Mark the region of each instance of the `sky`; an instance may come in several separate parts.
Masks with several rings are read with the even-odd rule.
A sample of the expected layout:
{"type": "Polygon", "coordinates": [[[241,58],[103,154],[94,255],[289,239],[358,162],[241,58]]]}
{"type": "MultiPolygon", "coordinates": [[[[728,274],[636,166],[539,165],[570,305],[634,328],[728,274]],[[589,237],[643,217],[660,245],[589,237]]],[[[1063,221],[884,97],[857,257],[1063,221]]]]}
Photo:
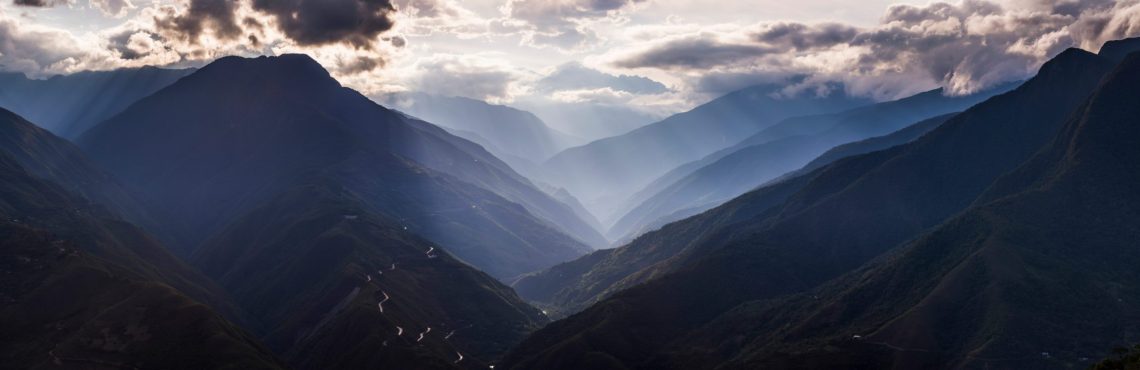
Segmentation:
{"type": "Polygon", "coordinates": [[[1047,59],[1071,46],[1096,51],[1104,41],[1140,35],[1140,0],[970,0],[949,2],[865,0],[331,0],[0,0],[0,69],[37,76],[140,66],[196,67],[227,54],[245,56],[306,53],[318,60],[346,85],[373,96],[406,91],[461,96],[510,105],[587,104],[624,107],[660,116],[682,111],[733,90],[760,83],[785,83],[787,91],[843,87],[849,94],[887,100],[943,86],[949,94],[967,94],[999,83],[1027,78],[1047,59]]]}

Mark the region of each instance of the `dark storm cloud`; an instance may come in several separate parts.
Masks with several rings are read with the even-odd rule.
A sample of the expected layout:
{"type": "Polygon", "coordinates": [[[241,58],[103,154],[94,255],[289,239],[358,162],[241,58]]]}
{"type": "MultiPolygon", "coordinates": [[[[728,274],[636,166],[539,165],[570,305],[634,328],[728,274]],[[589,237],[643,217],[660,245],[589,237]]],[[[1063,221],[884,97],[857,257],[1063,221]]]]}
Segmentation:
{"type": "Polygon", "coordinates": [[[173,33],[190,42],[195,43],[206,29],[212,30],[217,38],[224,40],[232,40],[241,36],[243,31],[236,20],[235,11],[238,4],[236,0],[190,0],[187,10],[180,14],[174,14],[172,10],[168,10],[167,14],[156,17],[155,21],[158,28],[173,33]]]}
{"type": "Polygon", "coordinates": [[[403,37],[398,36],[394,36],[389,39],[389,41],[394,47],[401,48],[407,45],[407,40],[403,37]]]}
{"type": "Polygon", "coordinates": [[[714,95],[720,95],[747,87],[758,85],[765,85],[789,81],[801,81],[807,77],[784,72],[715,72],[701,76],[694,85],[694,91],[701,93],[708,93],[714,95]]]}
{"type": "Polygon", "coordinates": [[[392,28],[394,21],[390,18],[395,9],[389,0],[253,0],[253,9],[272,15],[277,23],[277,27],[291,39],[301,45],[321,45],[339,43],[346,43],[358,48],[371,49],[380,34],[392,28]]]}
{"type": "Polygon", "coordinates": [[[757,41],[775,47],[781,47],[802,50],[831,46],[850,42],[859,32],[857,28],[851,26],[835,23],[829,23],[811,26],[800,23],[779,22],[771,25],[766,25],[752,37],[757,41]]]}
{"type": "Polygon", "coordinates": [[[345,61],[338,62],[337,71],[347,74],[357,74],[371,71],[381,67],[384,65],[384,59],[361,56],[345,61]]]}
{"type": "MultiPolygon", "coordinates": [[[[272,17],[271,25],[280,30],[287,38],[302,46],[311,46],[343,43],[357,48],[372,49],[382,33],[391,29],[393,25],[392,14],[396,11],[389,0],[248,0],[253,10],[272,17]]],[[[157,26],[174,37],[196,43],[207,30],[219,39],[230,41],[244,37],[256,46],[260,44],[258,36],[266,25],[251,17],[238,18],[237,12],[243,0],[188,0],[185,11],[178,12],[171,8],[166,8],[166,13],[155,18],[157,26]]]]}
{"type": "Polygon", "coordinates": [[[702,35],[696,37],[674,40],[616,62],[616,66],[624,68],[640,68],[647,67],[665,69],[703,69],[728,64],[732,64],[766,55],[781,52],[776,49],[762,45],[750,44],[727,43],[702,35]]]}
{"type": "Polygon", "coordinates": [[[69,2],[65,0],[14,0],[13,4],[18,6],[37,7],[50,7],[58,5],[66,4],[69,2]]]}

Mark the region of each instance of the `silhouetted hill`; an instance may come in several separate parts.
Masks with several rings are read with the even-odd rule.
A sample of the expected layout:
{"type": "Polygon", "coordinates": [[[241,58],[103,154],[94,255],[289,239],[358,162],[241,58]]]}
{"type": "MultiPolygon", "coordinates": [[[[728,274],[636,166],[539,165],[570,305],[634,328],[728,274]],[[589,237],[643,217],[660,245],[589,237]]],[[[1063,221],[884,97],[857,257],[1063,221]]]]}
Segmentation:
{"type": "Polygon", "coordinates": [[[0,73],[0,105],[25,117],[57,135],[69,139],[74,139],[90,128],[123,110],[134,102],[155,92],[192,73],[194,69],[163,69],[151,67],[133,69],[122,69],[110,71],[90,71],[52,77],[41,80],[28,78],[18,73],[0,73]]]}
{"type": "Polygon", "coordinates": [[[361,193],[370,210],[400,220],[409,230],[448,247],[456,256],[502,279],[549,266],[583,254],[590,248],[559,231],[567,229],[593,231],[566,206],[549,197],[477,145],[450,135],[435,126],[385,109],[352,90],[340,86],[318,63],[300,54],[252,59],[223,58],[140,102],[86,134],[80,141],[92,158],[145,197],[151,216],[176,229],[176,250],[185,255],[247,211],[315,175],[327,175],[349,190],[361,193]],[[375,163],[389,163],[393,154],[418,166],[383,166],[395,172],[378,171],[375,163]],[[436,179],[423,188],[400,186],[415,179],[436,179]],[[578,220],[558,224],[552,220],[578,220]]]}
{"type": "Polygon", "coordinates": [[[565,188],[584,202],[587,207],[604,222],[617,204],[662,174],[682,164],[699,159],[715,151],[732,146],[740,140],[788,117],[841,111],[870,103],[866,100],[846,96],[842,86],[837,86],[825,96],[818,96],[815,90],[791,97],[777,96],[783,86],[764,85],[743,89],[713,100],[690,111],[678,114],[622,135],[599,140],[585,145],[568,149],[545,162],[552,176],[551,181],[565,188]]]}
{"type": "MultiPolygon", "coordinates": [[[[1070,48],[1043,66],[1037,76],[1016,89],[970,108],[914,142],[894,148],[842,160],[816,171],[809,181],[779,204],[744,222],[724,223],[700,228],[703,241],[679,246],[656,241],[690,240],[688,227],[733,208],[718,208],[644,236],[616,252],[636,256],[650,256],[649,251],[671,249],[683,252],[650,259],[659,261],[626,277],[649,276],[644,283],[610,295],[582,312],[541,329],[515,348],[504,361],[508,368],[669,368],[678,361],[651,362],[655,357],[669,355],[670,344],[694,333],[742,303],[776,298],[809,290],[862,266],[969,207],[999,176],[1016,168],[1056,136],[1069,115],[1084,102],[1112,66],[1105,58],[1070,48]]],[[[629,264],[621,258],[606,264],[629,264]]],[[[740,207],[735,201],[725,206],[740,207]]]]}

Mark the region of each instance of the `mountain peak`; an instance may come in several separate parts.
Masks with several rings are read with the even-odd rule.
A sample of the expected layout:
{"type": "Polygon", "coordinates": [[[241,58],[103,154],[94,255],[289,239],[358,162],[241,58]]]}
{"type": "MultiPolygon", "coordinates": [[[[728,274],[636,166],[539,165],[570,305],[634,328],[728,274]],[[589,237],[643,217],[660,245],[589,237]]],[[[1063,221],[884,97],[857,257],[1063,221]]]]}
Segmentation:
{"type": "Polygon", "coordinates": [[[1106,70],[1111,69],[1112,65],[1111,61],[1096,54],[1077,48],[1068,48],[1041,66],[1037,75],[1026,82],[1023,87],[1030,88],[1034,86],[1048,86],[1056,82],[1071,80],[1075,75],[1094,67],[1100,70],[1106,70]]]}
{"type": "Polygon", "coordinates": [[[190,77],[197,80],[214,80],[219,79],[228,83],[255,83],[259,85],[267,84],[285,89],[339,88],[341,86],[323,66],[306,54],[284,54],[277,56],[261,56],[254,58],[231,56],[220,58],[209,64],[190,77]]]}
{"type": "Polygon", "coordinates": [[[1136,51],[1140,51],[1140,38],[1130,38],[1128,39],[1114,40],[1106,42],[1101,48],[1099,54],[1101,56],[1117,62],[1123,61],[1128,54],[1136,51]]]}
{"type": "Polygon", "coordinates": [[[1097,59],[1098,55],[1082,49],[1073,47],[1070,47],[1063,51],[1053,58],[1042,65],[1040,72],[1050,71],[1056,68],[1062,68],[1085,62],[1086,61],[1092,59],[1097,59]]]}

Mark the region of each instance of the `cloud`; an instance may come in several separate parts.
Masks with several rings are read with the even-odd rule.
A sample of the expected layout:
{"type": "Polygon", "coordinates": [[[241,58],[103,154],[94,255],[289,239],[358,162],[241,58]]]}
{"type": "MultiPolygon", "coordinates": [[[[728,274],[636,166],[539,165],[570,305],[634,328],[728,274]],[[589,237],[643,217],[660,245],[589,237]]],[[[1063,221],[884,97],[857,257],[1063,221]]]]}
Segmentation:
{"type": "Polygon", "coordinates": [[[551,100],[566,103],[595,103],[607,105],[614,105],[625,104],[632,100],[635,96],[631,93],[607,87],[601,88],[567,90],[557,91],[550,95],[551,100]]]}
{"type": "Polygon", "coordinates": [[[423,18],[433,18],[456,17],[460,16],[464,11],[458,5],[446,0],[394,0],[393,3],[399,11],[414,17],[423,18]]]}
{"type": "Polygon", "coordinates": [[[0,70],[19,72],[35,77],[72,73],[85,70],[101,70],[149,65],[170,65],[181,60],[180,55],[162,44],[160,37],[155,34],[128,32],[123,29],[77,36],[60,29],[35,24],[26,16],[13,16],[0,12],[0,70]]]}
{"type": "Polygon", "coordinates": [[[591,24],[601,20],[618,21],[622,11],[649,0],[508,0],[502,9],[507,19],[500,22],[504,27],[522,29],[524,36],[524,43],[539,47],[550,46],[563,51],[570,51],[584,47],[588,42],[597,38],[596,34],[591,31],[591,24]]]}
{"type": "Polygon", "coordinates": [[[782,52],[782,50],[764,45],[752,43],[743,43],[721,40],[710,34],[698,34],[692,36],[674,39],[644,50],[640,52],[618,60],[613,63],[616,67],[627,68],[693,69],[702,69],[725,65],[731,65],[763,56],[782,52]]]}
{"type": "Polygon", "coordinates": [[[78,41],[71,37],[68,33],[56,30],[24,24],[21,20],[7,17],[4,13],[0,13],[0,64],[5,70],[26,72],[35,74],[53,67],[62,63],[82,57],[85,53],[78,45],[78,41]]]}
{"type": "Polygon", "coordinates": [[[661,83],[645,77],[629,75],[613,75],[589,68],[577,62],[571,62],[559,66],[551,73],[535,82],[536,91],[547,92],[571,90],[578,90],[607,88],[613,91],[637,94],[656,94],[670,91],[667,87],[661,83]]]}
{"type": "Polygon", "coordinates": [[[413,91],[445,96],[456,96],[495,102],[508,102],[523,91],[520,82],[527,78],[523,73],[511,68],[505,61],[474,56],[438,55],[418,61],[413,67],[414,72],[407,86],[413,91]]]}
{"type": "Polygon", "coordinates": [[[218,40],[235,40],[243,34],[243,30],[238,23],[235,13],[238,6],[237,0],[189,0],[184,12],[179,12],[173,8],[167,7],[163,8],[163,14],[154,18],[156,26],[161,30],[191,43],[197,43],[205,32],[211,32],[218,40]]]}
{"type": "Polygon", "coordinates": [[[381,34],[393,27],[392,13],[396,10],[389,0],[253,0],[253,9],[271,15],[275,20],[278,28],[288,37],[300,45],[321,45],[339,43],[346,43],[357,48],[372,49],[381,34]]]}
{"type": "Polygon", "coordinates": [[[135,5],[129,0],[90,0],[91,5],[96,8],[106,15],[113,17],[123,17],[129,9],[135,8],[135,5]]]}
{"type": "Polygon", "coordinates": [[[383,66],[385,62],[383,59],[364,56],[357,56],[349,59],[338,61],[336,69],[340,72],[347,74],[358,74],[372,71],[383,66]]]}
{"type": "Polygon", "coordinates": [[[294,44],[302,46],[318,46],[338,44],[346,45],[359,49],[372,50],[380,45],[381,35],[394,27],[392,15],[397,10],[389,0],[187,0],[181,10],[173,7],[162,7],[163,11],[154,19],[156,26],[170,37],[198,44],[202,43],[202,36],[207,34],[220,41],[249,41],[252,45],[265,42],[257,35],[265,32],[266,22],[279,32],[283,38],[294,44]]]}
{"type": "Polygon", "coordinates": [[[70,3],[70,0],[14,0],[13,4],[18,6],[35,7],[50,7],[58,5],[65,5],[70,3]]]}
{"type": "Polygon", "coordinates": [[[889,7],[879,23],[871,27],[857,27],[836,23],[771,22],[712,32],[705,30],[654,38],[638,49],[613,51],[604,58],[614,67],[629,69],[656,69],[687,77],[694,90],[710,91],[739,86],[735,81],[762,80],[791,75],[809,75],[818,81],[845,81],[850,89],[881,98],[895,97],[935,86],[944,86],[950,93],[961,94],[975,92],[1000,83],[1030,77],[1042,63],[1066,48],[1076,46],[1095,50],[1106,40],[1140,35],[1140,6],[1137,1],[1077,0],[1070,1],[1014,0],[999,2],[980,0],[965,0],[958,3],[934,3],[923,6],[901,4],[889,7]]]}
{"type": "Polygon", "coordinates": [[[752,38],[760,43],[773,47],[789,48],[795,50],[807,50],[838,45],[848,42],[858,34],[859,30],[854,27],[837,23],[825,23],[809,26],[801,23],[777,22],[769,24],[761,25],[759,30],[754,33],[752,38]]]}

